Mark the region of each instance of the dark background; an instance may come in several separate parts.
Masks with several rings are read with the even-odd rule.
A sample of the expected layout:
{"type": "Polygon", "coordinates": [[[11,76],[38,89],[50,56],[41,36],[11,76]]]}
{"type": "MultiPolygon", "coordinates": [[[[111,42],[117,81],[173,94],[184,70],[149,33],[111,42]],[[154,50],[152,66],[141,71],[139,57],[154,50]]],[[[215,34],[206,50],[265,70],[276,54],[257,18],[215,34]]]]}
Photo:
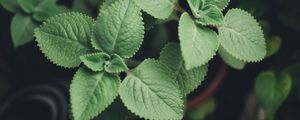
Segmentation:
{"type": "MultiPolygon", "coordinates": [[[[24,46],[15,49],[12,44],[10,33],[10,21],[12,20],[13,14],[6,11],[0,6],[0,20],[1,24],[0,33],[0,114],[4,115],[5,119],[12,120],[64,120],[68,119],[68,112],[69,100],[68,92],[70,81],[76,69],[65,69],[54,65],[45,58],[36,46],[36,42],[32,42],[24,46]]],[[[259,63],[252,64],[248,64],[244,70],[240,71],[232,69],[228,72],[227,76],[223,83],[214,95],[217,102],[217,109],[212,118],[219,120],[239,120],[244,110],[245,102],[253,90],[255,78],[260,72],[271,68],[279,71],[291,64],[299,62],[300,55],[299,38],[299,30],[286,26],[279,18],[279,14],[285,9],[284,4],[288,1],[276,0],[266,0],[263,6],[268,8],[268,11],[256,18],[270,22],[271,26],[271,34],[281,36],[283,42],[282,47],[279,53],[259,63]]],[[[279,111],[276,115],[279,120],[299,120],[300,107],[299,102],[293,102],[291,103],[285,103],[280,107],[279,111]]],[[[209,73],[207,79],[200,88],[193,93],[190,97],[191,100],[197,93],[202,91],[211,83],[212,79],[215,75],[221,61],[220,57],[216,57],[210,62],[209,73]]],[[[177,30],[177,22],[170,22],[166,24],[169,31],[169,36],[172,41],[178,41],[177,30]]],[[[71,5],[71,0],[61,0],[60,3],[69,6],[71,5]]],[[[232,0],[229,8],[238,6],[237,0],[232,0]]],[[[186,3],[182,0],[180,2],[183,7],[187,8],[186,3]]],[[[137,57],[144,58],[143,53],[139,53],[137,57]]]]}

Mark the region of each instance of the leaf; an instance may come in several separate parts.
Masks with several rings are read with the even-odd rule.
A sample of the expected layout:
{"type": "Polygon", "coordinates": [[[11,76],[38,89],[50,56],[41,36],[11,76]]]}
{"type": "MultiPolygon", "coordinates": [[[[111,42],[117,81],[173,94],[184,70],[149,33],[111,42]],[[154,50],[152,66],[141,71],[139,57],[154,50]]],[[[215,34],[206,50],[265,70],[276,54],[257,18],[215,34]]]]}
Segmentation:
{"type": "Polygon", "coordinates": [[[202,65],[204,66],[193,68],[195,69],[187,70],[184,66],[184,61],[182,57],[179,44],[173,43],[168,43],[163,49],[161,53],[161,55],[159,59],[161,63],[165,65],[170,68],[173,73],[174,73],[174,77],[179,84],[180,89],[184,96],[185,96],[194,90],[201,84],[205,77],[207,73],[208,69],[208,65],[202,65]]]}
{"type": "Polygon", "coordinates": [[[291,76],[292,80],[292,85],[291,90],[289,96],[287,100],[289,101],[287,102],[298,102],[299,100],[299,96],[298,96],[299,94],[298,93],[300,89],[300,64],[298,63],[296,64],[292,64],[285,68],[284,71],[285,72],[289,74],[291,76]]]}
{"type": "Polygon", "coordinates": [[[66,8],[62,7],[63,6],[59,6],[56,4],[56,0],[44,0],[38,4],[35,8],[34,11],[33,18],[38,21],[44,21],[50,17],[51,17],[60,13],[64,12],[66,8]]]}
{"type": "Polygon", "coordinates": [[[290,76],[288,74],[284,73],[277,75],[274,72],[268,71],[260,74],[256,79],[255,87],[256,93],[257,96],[259,101],[267,113],[269,119],[272,120],[275,113],[281,104],[288,96],[292,85],[290,76]]]}
{"type": "Polygon", "coordinates": [[[214,31],[210,29],[200,25],[196,25],[192,18],[186,13],[183,13],[180,19],[179,24],[179,36],[181,49],[183,58],[184,58],[185,64],[186,69],[189,70],[193,68],[201,66],[207,63],[215,55],[217,50],[219,46],[219,43],[217,35],[214,31]]]}
{"type": "Polygon", "coordinates": [[[19,6],[17,0],[1,0],[0,2],[3,7],[4,8],[10,12],[15,13],[19,11],[19,6]]]}
{"type": "Polygon", "coordinates": [[[225,48],[220,47],[219,48],[218,52],[220,56],[227,65],[231,66],[231,67],[236,69],[241,70],[245,67],[246,63],[242,61],[235,58],[228,53],[227,52],[227,51],[223,49],[225,48]]]}
{"type": "Polygon", "coordinates": [[[95,24],[93,29],[92,42],[93,45],[96,49],[101,50],[109,54],[116,53],[122,57],[127,58],[132,57],[137,51],[142,43],[144,34],[144,30],[142,18],[140,10],[134,3],[132,0],[121,0],[116,2],[115,2],[106,9],[102,10],[95,24]]]}
{"type": "Polygon", "coordinates": [[[278,36],[273,36],[269,39],[267,39],[267,53],[266,57],[269,57],[275,54],[280,50],[281,46],[282,43],[280,42],[282,42],[280,37],[278,36]]]}
{"type": "Polygon", "coordinates": [[[193,109],[187,111],[187,116],[188,116],[190,120],[204,120],[206,117],[214,112],[216,108],[216,103],[214,99],[212,98],[207,98],[209,99],[205,101],[205,102],[194,108],[191,108],[193,109]]]}
{"type": "Polygon", "coordinates": [[[118,89],[120,84],[120,80],[119,77],[102,71],[103,72],[94,72],[88,69],[84,68],[80,68],[75,75],[71,85],[70,93],[71,99],[71,104],[73,116],[74,120],[88,120],[94,118],[108,107],[118,95],[118,89]]]}
{"type": "Polygon", "coordinates": [[[23,10],[27,13],[31,13],[34,11],[35,5],[36,7],[39,3],[40,2],[44,0],[17,0],[18,3],[23,10]]]}
{"type": "Polygon", "coordinates": [[[222,12],[225,8],[226,8],[230,1],[231,0],[202,0],[205,1],[205,3],[204,1],[205,5],[209,5],[209,4],[217,6],[222,12]]]}
{"type": "Polygon", "coordinates": [[[175,5],[177,4],[177,0],[135,0],[136,4],[146,12],[156,18],[161,19],[165,19],[169,17],[172,13],[174,10],[176,6],[175,5]]]}
{"type": "Polygon", "coordinates": [[[102,53],[97,53],[89,54],[81,56],[80,57],[81,61],[90,69],[96,72],[96,71],[100,71],[104,70],[104,66],[107,60],[108,62],[110,58],[110,56],[105,53],[101,52],[102,53]]]}
{"type": "Polygon", "coordinates": [[[198,12],[197,16],[196,17],[196,23],[198,23],[202,25],[221,25],[223,21],[223,15],[220,9],[214,5],[208,5],[206,6],[198,12]]]}
{"type": "Polygon", "coordinates": [[[109,62],[108,60],[108,64],[107,62],[105,66],[105,71],[109,72],[110,73],[119,73],[125,71],[129,70],[128,69],[127,66],[124,61],[119,55],[115,54],[113,54],[113,56],[112,54],[109,62]]]}
{"type": "Polygon", "coordinates": [[[13,17],[10,28],[11,32],[11,34],[13,42],[15,48],[19,47],[32,41],[34,37],[34,28],[38,27],[37,26],[31,18],[30,16],[27,16],[23,14],[19,13],[18,13],[13,17]]]}
{"type": "Polygon", "coordinates": [[[204,7],[204,3],[203,0],[187,0],[187,1],[194,16],[199,16],[199,14],[198,14],[200,10],[204,7]]]}
{"type": "Polygon", "coordinates": [[[238,9],[231,9],[233,10],[229,10],[224,19],[224,24],[223,26],[219,28],[219,37],[221,44],[221,45],[229,54],[238,59],[243,61],[250,62],[254,62],[262,60],[265,57],[266,53],[266,45],[264,36],[262,31],[261,28],[253,17],[248,13],[242,10],[238,9]]]}
{"type": "Polygon", "coordinates": [[[123,102],[128,109],[132,112],[146,119],[182,119],[183,115],[183,102],[178,85],[172,78],[171,72],[165,66],[154,60],[146,60],[140,64],[131,74],[129,74],[121,84],[119,91],[120,96],[123,102]]]}
{"type": "Polygon", "coordinates": [[[71,68],[77,66],[81,63],[80,56],[86,54],[90,52],[92,47],[89,42],[93,23],[93,19],[83,14],[73,12],[69,13],[64,13],[56,16],[49,19],[39,28],[35,30],[36,41],[38,42],[38,45],[47,58],[48,58],[54,63],[60,66],[71,68]]]}

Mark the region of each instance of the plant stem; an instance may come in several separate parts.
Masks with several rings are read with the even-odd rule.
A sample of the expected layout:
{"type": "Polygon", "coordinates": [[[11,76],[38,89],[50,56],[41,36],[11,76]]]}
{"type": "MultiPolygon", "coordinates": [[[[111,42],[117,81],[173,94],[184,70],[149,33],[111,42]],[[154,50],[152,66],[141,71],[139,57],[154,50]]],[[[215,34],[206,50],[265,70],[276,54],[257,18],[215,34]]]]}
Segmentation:
{"type": "Polygon", "coordinates": [[[181,13],[184,13],[186,11],[178,4],[176,4],[175,10],[181,13]]]}
{"type": "Polygon", "coordinates": [[[186,106],[186,110],[188,110],[192,108],[196,107],[200,105],[212,95],[217,89],[221,84],[223,80],[224,80],[226,75],[228,71],[228,66],[224,63],[222,63],[218,71],[217,75],[213,80],[213,81],[208,87],[206,90],[200,93],[194,98],[191,100],[187,101],[186,106]]]}

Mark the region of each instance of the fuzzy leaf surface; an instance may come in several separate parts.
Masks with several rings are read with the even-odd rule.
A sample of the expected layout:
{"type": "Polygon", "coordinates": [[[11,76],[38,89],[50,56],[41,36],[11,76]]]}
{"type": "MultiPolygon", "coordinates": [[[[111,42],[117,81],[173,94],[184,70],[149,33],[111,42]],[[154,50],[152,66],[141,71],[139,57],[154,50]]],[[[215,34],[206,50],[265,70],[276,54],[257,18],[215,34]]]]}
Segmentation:
{"type": "Polygon", "coordinates": [[[119,55],[115,54],[114,54],[110,56],[110,61],[108,61],[108,62],[105,66],[105,68],[104,66],[106,72],[113,73],[119,73],[125,71],[129,70],[128,69],[127,66],[124,61],[119,55]]]}
{"type": "Polygon", "coordinates": [[[265,57],[266,53],[266,45],[264,36],[260,26],[259,25],[253,17],[248,13],[242,10],[238,9],[231,9],[233,10],[229,10],[224,19],[224,24],[223,26],[219,28],[219,37],[221,44],[222,47],[230,54],[234,57],[240,60],[248,62],[254,62],[262,60],[265,57]]]}
{"type": "Polygon", "coordinates": [[[217,34],[212,30],[203,26],[199,25],[196,24],[193,20],[188,14],[189,13],[183,13],[180,19],[179,24],[179,36],[181,49],[183,58],[185,62],[185,66],[187,70],[204,65],[215,55],[217,51],[219,46],[219,42],[217,34]]]}
{"type": "Polygon", "coordinates": [[[161,63],[165,65],[170,68],[173,73],[174,73],[174,77],[178,83],[181,91],[182,91],[183,95],[185,96],[194,90],[201,84],[205,77],[207,73],[208,69],[208,65],[202,65],[204,66],[193,68],[195,69],[187,70],[184,66],[184,61],[182,57],[180,49],[180,45],[175,43],[169,43],[164,47],[162,51],[159,59],[161,63]]]}
{"type": "Polygon", "coordinates": [[[169,17],[172,13],[174,10],[176,6],[177,0],[135,0],[136,4],[146,12],[156,18],[161,19],[165,19],[169,17]]]}
{"type": "Polygon", "coordinates": [[[116,53],[122,57],[127,58],[132,57],[136,53],[140,46],[143,40],[144,34],[144,28],[142,18],[142,14],[140,10],[132,0],[121,0],[113,3],[106,9],[102,9],[95,24],[93,29],[92,42],[93,45],[96,49],[101,50],[109,54],[116,53]]]}
{"type": "Polygon", "coordinates": [[[80,56],[86,54],[90,52],[92,47],[89,42],[92,31],[93,19],[83,14],[72,12],[70,13],[64,13],[56,16],[49,19],[39,28],[35,30],[36,41],[38,42],[38,45],[47,58],[48,58],[54,63],[60,66],[67,67],[69,68],[78,66],[81,63],[80,56]]]}
{"type": "Polygon", "coordinates": [[[275,114],[277,110],[281,104],[288,96],[291,89],[291,87],[292,83],[291,78],[288,74],[284,73],[277,75],[273,72],[269,71],[261,73],[256,79],[255,88],[255,90],[256,94],[260,103],[266,112],[269,119],[272,120],[273,120],[275,114]]]}
{"type": "Polygon", "coordinates": [[[104,68],[105,62],[109,60],[110,58],[110,56],[105,53],[101,52],[101,53],[88,54],[86,55],[80,56],[81,61],[90,69],[94,71],[100,71],[104,70],[104,68]]]}
{"type": "Polygon", "coordinates": [[[114,100],[117,97],[118,93],[118,89],[120,85],[120,81],[119,77],[112,74],[107,73],[103,71],[101,72],[94,72],[86,68],[80,68],[75,75],[71,85],[70,93],[71,99],[71,106],[74,120],[89,120],[95,117],[107,108],[114,100]]]}
{"type": "Polygon", "coordinates": [[[204,5],[209,5],[209,4],[217,6],[221,11],[225,9],[229,3],[231,1],[229,0],[202,0],[206,2],[203,2],[206,4],[204,5]]]}
{"type": "Polygon", "coordinates": [[[172,79],[171,71],[166,67],[157,61],[153,60],[146,60],[140,64],[131,74],[129,74],[121,84],[119,91],[120,96],[122,100],[125,105],[129,110],[137,115],[146,119],[182,119],[183,115],[183,102],[180,90],[178,85],[176,81],[172,79]]]}
{"type": "Polygon", "coordinates": [[[197,16],[195,16],[196,18],[196,23],[198,23],[202,25],[218,25],[222,24],[223,20],[223,18],[224,18],[222,13],[220,9],[214,5],[207,5],[198,12],[197,16]]]}
{"type": "Polygon", "coordinates": [[[242,61],[235,58],[228,53],[227,52],[227,51],[223,49],[225,48],[220,47],[219,48],[218,52],[220,56],[226,64],[232,67],[233,68],[240,70],[244,68],[246,64],[246,63],[242,61]]]}

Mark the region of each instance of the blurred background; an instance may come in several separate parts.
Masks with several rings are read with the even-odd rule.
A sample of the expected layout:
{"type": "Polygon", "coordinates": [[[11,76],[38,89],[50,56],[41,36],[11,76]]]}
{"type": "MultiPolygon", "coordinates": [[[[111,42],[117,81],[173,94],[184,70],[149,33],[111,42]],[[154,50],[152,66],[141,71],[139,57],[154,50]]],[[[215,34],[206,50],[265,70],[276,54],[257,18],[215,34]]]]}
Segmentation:
{"type": "MultiPolygon", "coordinates": [[[[232,8],[236,7],[244,9],[252,13],[259,21],[263,27],[268,44],[269,56],[261,62],[253,64],[247,64],[243,70],[237,70],[229,68],[224,79],[216,89],[215,93],[202,104],[198,106],[198,111],[188,112],[186,119],[192,119],[199,120],[203,119],[212,120],[257,120],[266,118],[265,112],[257,101],[254,90],[256,77],[262,72],[267,70],[271,70],[275,72],[288,71],[292,79],[292,89],[288,97],[280,106],[275,116],[277,120],[300,120],[300,99],[299,95],[300,87],[300,46],[299,42],[300,26],[300,0],[231,0],[230,4],[228,8],[232,8]]],[[[0,6],[0,19],[1,23],[0,34],[0,120],[69,120],[69,84],[76,69],[66,69],[56,66],[47,60],[41,52],[34,41],[29,42],[21,45],[16,48],[12,39],[11,24],[16,13],[9,10],[5,7],[0,6]]],[[[145,39],[142,47],[139,52],[134,58],[140,60],[150,57],[154,58],[158,57],[160,50],[167,41],[178,42],[177,29],[178,21],[169,21],[162,24],[145,24],[150,26],[145,35],[145,39]]],[[[95,17],[98,11],[98,6],[102,3],[97,1],[93,4],[94,0],[58,0],[56,4],[65,7],[65,11],[74,10],[81,11],[95,17]]],[[[223,60],[217,55],[210,63],[209,72],[207,78],[201,86],[193,93],[188,97],[193,100],[198,94],[203,92],[210,84],[214,82],[213,78],[218,74],[218,69],[223,60]]],[[[190,11],[185,0],[179,0],[181,5],[185,10],[190,11]]],[[[36,20],[32,20],[36,25],[40,25],[42,21],[36,20]]],[[[148,19],[147,23],[151,23],[149,16],[143,16],[148,19]]],[[[22,24],[13,29],[22,29],[22,24]]],[[[8,0],[0,0],[2,2],[8,0]]],[[[32,15],[23,13],[25,15],[32,15]]]]}

